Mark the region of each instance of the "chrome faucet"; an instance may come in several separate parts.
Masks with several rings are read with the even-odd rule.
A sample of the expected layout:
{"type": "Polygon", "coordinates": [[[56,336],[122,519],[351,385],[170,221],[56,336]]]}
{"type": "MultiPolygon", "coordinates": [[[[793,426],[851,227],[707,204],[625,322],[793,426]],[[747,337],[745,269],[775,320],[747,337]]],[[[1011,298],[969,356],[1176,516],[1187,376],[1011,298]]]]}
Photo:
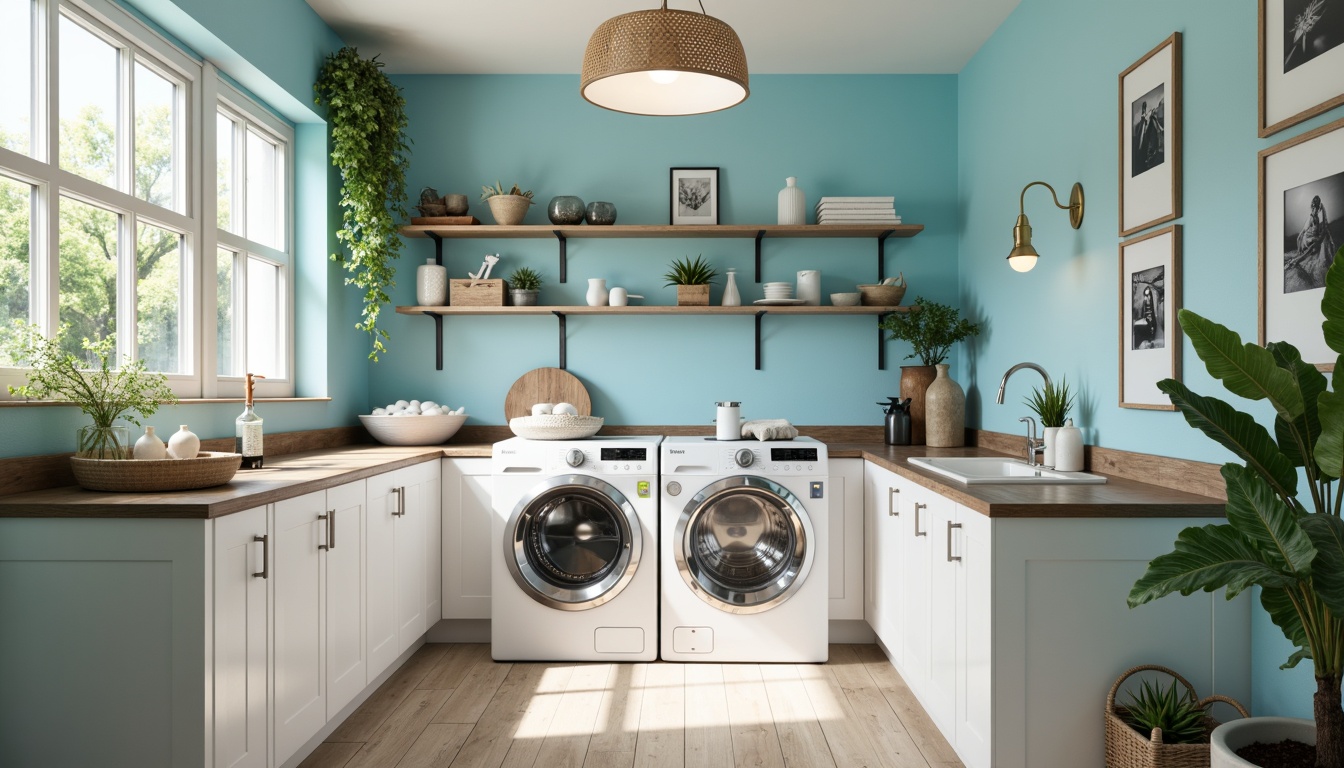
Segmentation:
{"type": "Polygon", "coordinates": [[[1052,387],[1052,382],[1050,376],[1043,367],[1038,364],[1030,362],[1023,362],[1014,365],[1006,371],[1001,380],[998,388],[996,400],[996,404],[1003,404],[1005,388],[1010,377],[1016,372],[1022,369],[1027,368],[1035,370],[1043,377],[1046,387],[1052,387]]]}
{"type": "Polygon", "coordinates": [[[1031,467],[1042,466],[1037,460],[1037,455],[1044,453],[1044,440],[1036,438],[1036,420],[1032,417],[1028,416],[1019,418],[1019,422],[1026,422],[1028,426],[1028,433],[1026,439],[1026,463],[1031,467]]]}

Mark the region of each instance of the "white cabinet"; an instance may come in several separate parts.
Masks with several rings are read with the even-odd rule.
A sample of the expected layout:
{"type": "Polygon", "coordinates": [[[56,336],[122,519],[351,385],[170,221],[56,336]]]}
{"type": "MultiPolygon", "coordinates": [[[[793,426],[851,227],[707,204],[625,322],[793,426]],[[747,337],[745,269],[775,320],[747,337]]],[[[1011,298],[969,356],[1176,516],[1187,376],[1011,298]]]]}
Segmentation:
{"type": "Polygon", "coordinates": [[[268,741],[267,648],[269,633],[268,586],[271,571],[267,559],[270,547],[266,506],[232,514],[213,521],[212,584],[213,617],[211,642],[213,671],[213,765],[217,768],[265,768],[268,763],[268,741]]]}
{"type": "Polygon", "coordinates": [[[426,632],[430,623],[427,619],[430,603],[438,607],[440,590],[439,543],[437,537],[430,541],[429,532],[438,532],[438,523],[431,524],[429,517],[439,515],[439,462],[431,461],[375,476],[367,480],[366,544],[367,548],[365,594],[368,659],[367,679],[372,680],[426,632]]]}
{"type": "Polygon", "coordinates": [[[991,730],[992,694],[992,557],[991,518],[957,504],[957,527],[951,539],[954,560],[956,613],[955,708],[955,743],[969,765],[989,766],[992,759],[991,730]]]}
{"type": "MultiPolygon", "coordinates": [[[[897,500],[900,516],[899,520],[903,605],[899,621],[902,644],[903,676],[912,688],[925,689],[932,678],[933,651],[934,585],[932,581],[933,553],[935,542],[941,542],[941,537],[931,535],[935,516],[948,501],[920,486],[908,482],[903,485],[897,500]]],[[[940,713],[929,711],[936,721],[940,713]]]]}
{"type": "Polygon", "coordinates": [[[864,496],[863,459],[840,458],[829,461],[828,495],[829,549],[828,554],[829,620],[862,620],[864,616],[864,589],[863,500],[864,496]]]}
{"type": "Polygon", "coordinates": [[[492,485],[491,460],[483,458],[455,458],[442,460],[442,619],[489,619],[491,608],[491,559],[496,545],[491,534],[492,504],[491,491],[492,485]]]}
{"type": "Polygon", "coordinates": [[[367,656],[364,641],[363,536],[366,496],[366,482],[361,480],[326,492],[326,514],[330,516],[327,549],[323,551],[326,561],[326,628],[327,719],[332,718],[364,689],[367,682],[367,656]]]}
{"type": "Polygon", "coordinates": [[[865,585],[864,616],[894,661],[899,664],[902,657],[903,639],[899,634],[901,613],[904,609],[904,585],[900,530],[900,496],[909,483],[894,473],[869,462],[864,462],[864,563],[865,585]]]}

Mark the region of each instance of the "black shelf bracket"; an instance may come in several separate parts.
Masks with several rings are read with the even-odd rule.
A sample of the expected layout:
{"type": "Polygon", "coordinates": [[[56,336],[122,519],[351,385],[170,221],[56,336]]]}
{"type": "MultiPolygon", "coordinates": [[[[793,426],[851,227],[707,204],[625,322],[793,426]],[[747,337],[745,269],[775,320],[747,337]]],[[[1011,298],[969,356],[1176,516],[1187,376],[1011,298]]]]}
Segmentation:
{"type": "Polygon", "coordinates": [[[754,238],[755,244],[755,248],[754,252],[755,258],[755,282],[759,284],[762,279],[761,273],[762,251],[762,240],[766,233],[765,230],[758,230],[754,238]]]}
{"type": "Polygon", "coordinates": [[[435,245],[435,258],[437,266],[443,266],[443,238],[435,232],[429,231],[426,232],[427,236],[433,240],[435,245]]]}
{"type": "Polygon", "coordinates": [[[558,318],[558,353],[559,363],[558,367],[562,370],[567,370],[567,349],[566,314],[560,311],[551,311],[558,318]]]}
{"type": "Polygon", "coordinates": [[[892,313],[881,313],[877,315],[878,335],[878,370],[886,370],[886,343],[885,332],[882,326],[883,321],[892,313]]]}
{"type": "Polygon", "coordinates": [[[886,230],[877,237],[877,282],[880,284],[885,278],[885,242],[894,232],[894,230],[886,230]]]}
{"type": "Polygon", "coordinates": [[[768,313],[764,310],[760,310],[755,313],[755,370],[762,370],[762,358],[761,341],[762,317],[768,313]]]}
{"type": "Polygon", "coordinates": [[[435,324],[436,346],[436,370],[443,371],[443,316],[432,312],[424,312],[423,314],[430,317],[434,320],[435,324]]]}
{"type": "Polygon", "coordinates": [[[567,283],[567,239],[561,230],[552,230],[558,241],[559,249],[559,283],[567,283]]]}

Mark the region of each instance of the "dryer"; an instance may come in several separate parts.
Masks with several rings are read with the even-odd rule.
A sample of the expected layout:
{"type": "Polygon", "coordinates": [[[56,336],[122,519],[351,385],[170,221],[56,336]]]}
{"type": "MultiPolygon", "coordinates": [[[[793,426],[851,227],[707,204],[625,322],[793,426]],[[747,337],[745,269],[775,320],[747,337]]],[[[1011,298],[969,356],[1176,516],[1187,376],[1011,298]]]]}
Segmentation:
{"type": "Polygon", "coordinates": [[[657,483],[660,437],[597,437],[572,441],[506,440],[493,445],[491,649],[495,661],[649,661],[657,659],[658,504],[657,483]]]}
{"type": "Polygon", "coordinates": [[[660,655],[669,661],[756,662],[824,662],[828,659],[827,446],[807,437],[786,441],[722,441],[701,437],[667,437],[662,444],[660,487],[662,523],[660,655]]]}

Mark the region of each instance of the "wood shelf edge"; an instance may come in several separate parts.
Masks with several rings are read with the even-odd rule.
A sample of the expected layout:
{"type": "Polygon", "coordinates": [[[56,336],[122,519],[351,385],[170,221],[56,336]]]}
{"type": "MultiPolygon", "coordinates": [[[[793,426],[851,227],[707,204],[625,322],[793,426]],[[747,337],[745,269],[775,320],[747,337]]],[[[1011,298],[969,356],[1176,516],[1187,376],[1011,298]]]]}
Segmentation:
{"type": "Polygon", "coordinates": [[[877,238],[889,232],[889,237],[911,238],[923,231],[925,226],[918,224],[806,225],[736,225],[692,226],[653,225],[567,226],[534,224],[530,225],[464,225],[460,226],[406,225],[399,228],[400,235],[413,238],[426,238],[433,234],[441,238],[460,239],[542,239],[555,238],[557,233],[567,238],[578,239],[631,238],[754,238],[763,231],[766,238],[877,238]]]}
{"type": "Polygon", "coordinates": [[[595,307],[584,305],[554,305],[550,306],[397,306],[396,313],[408,315],[474,316],[492,315],[549,316],[556,314],[575,315],[651,315],[752,316],[759,312],[778,315],[815,315],[870,316],[911,311],[911,306],[870,306],[848,307],[822,306],[771,306],[749,305],[735,307],[707,306],[696,307],[667,305],[612,307],[595,307]]]}

